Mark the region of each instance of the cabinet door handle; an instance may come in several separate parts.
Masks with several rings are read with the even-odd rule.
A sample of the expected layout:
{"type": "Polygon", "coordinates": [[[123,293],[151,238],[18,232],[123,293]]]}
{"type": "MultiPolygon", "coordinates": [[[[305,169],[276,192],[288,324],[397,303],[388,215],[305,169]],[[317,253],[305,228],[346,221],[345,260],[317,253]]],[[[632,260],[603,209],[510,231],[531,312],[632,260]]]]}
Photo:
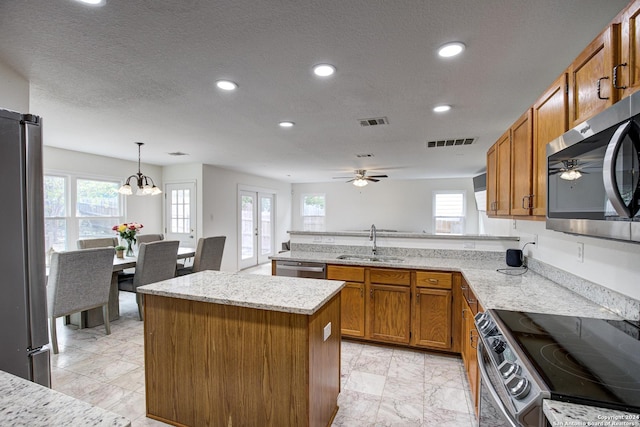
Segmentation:
{"type": "MultiPolygon", "coordinates": [[[[522,205],[521,203],[522,209],[528,209],[528,207],[525,207],[525,200],[527,200],[531,197],[528,195],[522,197],[522,205]]],[[[528,206],[530,203],[527,204],[527,205],[528,206]]]]}
{"type": "Polygon", "coordinates": [[[535,196],[536,195],[532,194],[530,195],[529,196],[529,203],[528,207],[529,209],[533,209],[533,200],[535,196]]]}
{"type": "Polygon", "coordinates": [[[364,290],[361,286],[360,290],[361,298],[365,297],[364,296],[364,290]]]}
{"type": "Polygon", "coordinates": [[[604,100],[608,100],[610,98],[608,97],[602,97],[601,94],[601,81],[605,79],[609,80],[608,79],[610,78],[607,76],[603,77],[602,77],[597,80],[597,93],[598,99],[604,100]]]}
{"type": "Polygon", "coordinates": [[[613,88],[618,89],[625,89],[628,87],[626,86],[618,86],[617,81],[617,76],[618,68],[627,66],[627,63],[617,64],[613,69],[613,88]]]}
{"type": "Polygon", "coordinates": [[[418,292],[416,292],[416,303],[419,304],[420,302],[420,293],[418,292]]]}
{"type": "Polygon", "coordinates": [[[463,308],[462,311],[462,318],[464,321],[465,317],[465,311],[466,311],[468,310],[463,308]]]}
{"type": "Polygon", "coordinates": [[[374,297],[374,292],[372,288],[370,291],[370,298],[373,299],[374,297]]]}

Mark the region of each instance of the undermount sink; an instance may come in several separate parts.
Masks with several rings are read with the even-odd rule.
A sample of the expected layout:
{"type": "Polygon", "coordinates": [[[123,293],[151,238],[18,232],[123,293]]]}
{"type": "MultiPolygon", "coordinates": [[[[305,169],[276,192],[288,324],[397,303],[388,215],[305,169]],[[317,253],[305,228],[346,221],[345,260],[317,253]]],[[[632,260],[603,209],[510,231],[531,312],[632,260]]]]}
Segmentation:
{"type": "Polygon", "coordinates": [[[344,254],[337,257],[337,259],[346,260],[355,260],[375,262],[401,262],[405,261],[401,258],[385,256],[369,255],[344,254]]]}

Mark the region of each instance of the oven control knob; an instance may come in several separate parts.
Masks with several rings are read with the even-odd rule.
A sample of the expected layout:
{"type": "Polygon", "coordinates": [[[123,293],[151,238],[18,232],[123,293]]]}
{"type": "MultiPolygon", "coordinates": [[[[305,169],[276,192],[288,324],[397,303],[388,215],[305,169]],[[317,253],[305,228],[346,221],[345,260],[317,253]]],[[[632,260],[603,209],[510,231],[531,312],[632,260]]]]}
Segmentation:
{"type": "Polygon", "coordinates": [[[494,322],[487,316],[484,316],[477,321],[477,326],[480,332],[484,336],[494,335],[498,332],[494,322]]]}
{"type": "Polygon", "coordinates": [[[494,351],[499,354],[503,352],[506,348],[506,344],[504,340],[500,338],[497,337],[492,341],[491,346],[493,350],[494,351]]]}
{"type": "Polygon", "coordinates": [[[530,391],[531,385],[529,381],[526,378],[518,376],[514,376],[511,381],[507,382],[507,387],[511,395],[516,399],[520,400],[526,397],[530,391]]]}
{"type": "Polygon", "coordinates": [[[505,380],[510,377],[510,376],[520,374],[521,370],[520,366],[516,363],[505,361],[498,368],[502,376],[505,380]]]}

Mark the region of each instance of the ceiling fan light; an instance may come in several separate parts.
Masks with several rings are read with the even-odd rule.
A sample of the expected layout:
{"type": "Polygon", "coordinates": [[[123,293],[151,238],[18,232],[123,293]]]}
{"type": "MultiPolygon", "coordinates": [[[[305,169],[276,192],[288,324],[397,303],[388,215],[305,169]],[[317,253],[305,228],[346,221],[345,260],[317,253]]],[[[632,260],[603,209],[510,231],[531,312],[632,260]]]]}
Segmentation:
{"type": "Polygon", "coordinates": [[[564,180],[573,181],[578,179],[582,177],[582,173],[580,171],[573,169],[569,169],[571,170],[564,171],[561,173],[559,177],[564,180]]]}
{"type": "Polygon", "coordinates": [[[365,179],[361,178],[358,178],[353,181],[353,185],[357,187],[363,187],[367,185],[368,183],[369,182],[365,179]]]}

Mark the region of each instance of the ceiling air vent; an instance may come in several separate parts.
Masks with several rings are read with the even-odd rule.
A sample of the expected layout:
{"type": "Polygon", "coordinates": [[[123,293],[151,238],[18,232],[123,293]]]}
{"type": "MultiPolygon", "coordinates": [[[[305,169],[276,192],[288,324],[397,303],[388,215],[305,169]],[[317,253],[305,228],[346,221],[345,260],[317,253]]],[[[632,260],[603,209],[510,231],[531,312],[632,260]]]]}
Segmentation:
{"type": "Polygon", "coordinates": [[[379,125],[386,125],[389,123],[387,118],[385,117],[381,117],[379,118],[375,118],[359,119],[359,122],[362,127],[376,126],[379,125]]]}
{"type": "Polygon", "coordinates": [[[355,157],[360,158],[370,158],[374,157],[374,154],[368,153],[360,153],[355,155],[357,156],[355,157]]]}
{"type": "Polygon", "coordinates": [[[450,139],[431,141],[427,141],[427,148],[443,147],[464,146],[473,144],[476,140],[476,138],[461,138],[457,139],[450,139]]]}
{"type": "Polygon", "coordinates": [[[183,152],[178,151],[176,152],[172,152],[168,153],[169,155],[174,156],[187,156],[188,154],[189,153],[185,153],[183,152]]]}

